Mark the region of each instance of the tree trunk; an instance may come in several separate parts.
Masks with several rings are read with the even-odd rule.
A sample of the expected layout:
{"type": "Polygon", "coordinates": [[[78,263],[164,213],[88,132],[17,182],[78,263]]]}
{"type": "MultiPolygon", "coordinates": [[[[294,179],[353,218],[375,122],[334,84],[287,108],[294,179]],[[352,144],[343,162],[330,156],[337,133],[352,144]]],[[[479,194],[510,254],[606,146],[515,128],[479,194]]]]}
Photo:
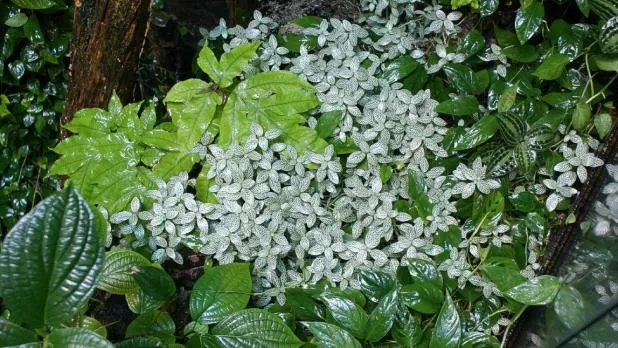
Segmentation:
{"type": "MultiPolygon", "coordinates": [[[[68,94],[64,112],[60,120],[63,127],[71,120],[75,112],[85,107],[104,107],[114,90],[123,102],[131,100],[133,89],[136,81],[139,58],[145,39],[150,16],[151,0],[76,0],[73,27],[73,37],[71,45],[71,60],[69,68],[68,94]]],[[[60,137],[65,138],[70,133],[62,127],[60,137]]]]}

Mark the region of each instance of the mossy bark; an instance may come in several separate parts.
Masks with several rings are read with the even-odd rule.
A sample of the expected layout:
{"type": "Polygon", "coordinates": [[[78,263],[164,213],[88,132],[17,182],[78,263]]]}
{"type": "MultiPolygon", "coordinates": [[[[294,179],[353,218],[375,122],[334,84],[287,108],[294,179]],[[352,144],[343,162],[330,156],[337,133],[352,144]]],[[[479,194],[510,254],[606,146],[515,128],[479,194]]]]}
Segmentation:
{"type": "MultiPolygon", "coordinates": [[[[123,102],[131,101],[137,75],[138,62],[148,27],[151,5],[151,0],[75,0],[75,7],[69,71],[68,93],[64,111],[60,121],[63,126],[71,120],[75,112],[85,107],[104,107],[114,90],[123,102]]],[[[62,127],[61,134],[62,139],[68,135],[68,131],[62,127]]]]}

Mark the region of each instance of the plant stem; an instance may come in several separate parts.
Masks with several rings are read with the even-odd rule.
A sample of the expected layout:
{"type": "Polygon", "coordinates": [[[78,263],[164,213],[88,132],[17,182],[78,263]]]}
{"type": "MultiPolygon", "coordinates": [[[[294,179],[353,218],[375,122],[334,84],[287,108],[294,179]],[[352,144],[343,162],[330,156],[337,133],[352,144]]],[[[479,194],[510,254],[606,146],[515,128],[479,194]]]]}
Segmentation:
{"type": "Polygon", "coordinates": [[[500,347],[503,348],[505,347],[506,341],[509,333],[513,325],[525,311],[528,307],[529,306],[525,305],[522,308],[513,319],[506,328],[504,332],[502,341],[500,347]]]}

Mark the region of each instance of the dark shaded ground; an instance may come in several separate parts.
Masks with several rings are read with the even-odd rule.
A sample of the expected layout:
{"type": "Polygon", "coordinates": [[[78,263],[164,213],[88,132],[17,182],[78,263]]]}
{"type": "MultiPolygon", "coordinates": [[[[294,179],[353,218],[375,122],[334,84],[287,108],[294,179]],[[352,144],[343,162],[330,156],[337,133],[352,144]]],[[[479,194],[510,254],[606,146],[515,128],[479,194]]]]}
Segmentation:
{"type": "Polygon", "coordinates": [[[260,1],[257,7],[264,15],[272,18],[282,24],[299,17],[310,15],[328,18],[332,17],[342,19],[346,19],[350,20],[358,17],[360,10],[358,6],[358,1],[350,0],[315,0],[311,1],[303,0],[267,0],[260,1]]]}

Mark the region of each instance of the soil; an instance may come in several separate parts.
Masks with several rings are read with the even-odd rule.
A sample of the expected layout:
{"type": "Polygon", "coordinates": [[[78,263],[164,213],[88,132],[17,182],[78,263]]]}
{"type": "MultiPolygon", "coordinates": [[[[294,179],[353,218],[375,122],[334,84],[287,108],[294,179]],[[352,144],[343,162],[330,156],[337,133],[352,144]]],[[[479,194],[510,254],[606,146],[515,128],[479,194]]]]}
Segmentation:
{"type": "Polygon", "coordinates": [[[352,0],[266,0],[258,2],[258,8],[264,16],[270,17],[282,24],[299,17],[311,15],[326,18],[335,18],[352,20],[358,17],[360,10],[356,1],[352,0]]]}

